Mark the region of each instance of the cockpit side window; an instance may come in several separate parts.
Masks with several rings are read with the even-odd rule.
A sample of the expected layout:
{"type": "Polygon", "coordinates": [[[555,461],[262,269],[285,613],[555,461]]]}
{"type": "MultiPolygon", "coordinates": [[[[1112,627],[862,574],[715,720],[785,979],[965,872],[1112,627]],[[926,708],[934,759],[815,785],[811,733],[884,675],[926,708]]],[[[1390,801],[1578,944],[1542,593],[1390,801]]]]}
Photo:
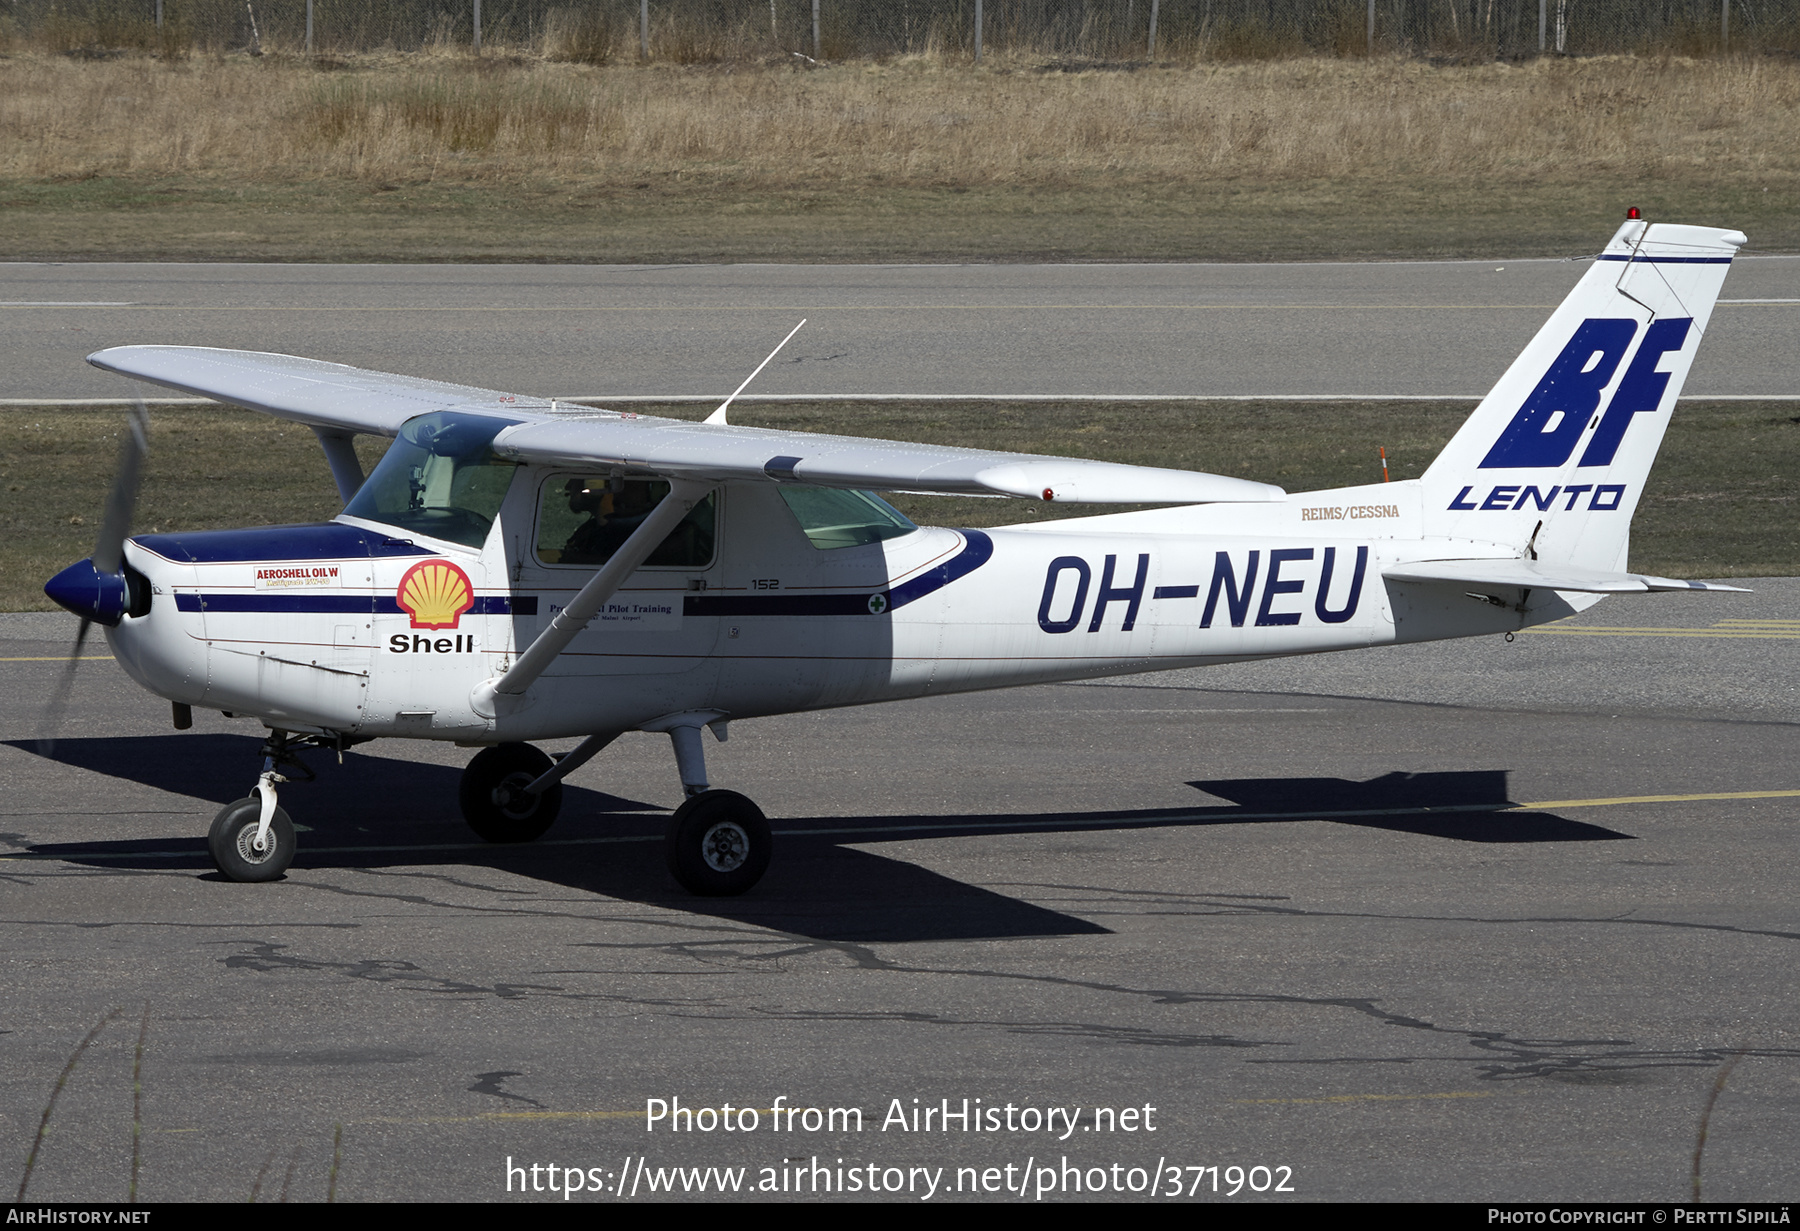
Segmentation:
{"type": "Polygon", "coordinates": [[[519,466],[496,456],[491,447],[495,435],[517,421],[440,411],[409,421],[344,511],[348,515],[388,524],[400,529],[476,548],[482,547],[519,466]]]}
{"type": "Polygon", "coordinates": [[[777,490],[816,549],[828,550],[877,542],[911,533],[918,528],[900,512],[871,492],[782,483],[777,490]]]}
{"type": "MultiPolygon", "coordinates": [[[[594,568],[605,563],[670,491],[666,481],[630,479],[612,480],[606,475],[556,475],[543,485],[540,496],[536,555],[542,563],[594,568]]],[[[708,493],[647,558],[645,567],[706,568],[713,559],[716,530],[716,493],[708,493]]]]}

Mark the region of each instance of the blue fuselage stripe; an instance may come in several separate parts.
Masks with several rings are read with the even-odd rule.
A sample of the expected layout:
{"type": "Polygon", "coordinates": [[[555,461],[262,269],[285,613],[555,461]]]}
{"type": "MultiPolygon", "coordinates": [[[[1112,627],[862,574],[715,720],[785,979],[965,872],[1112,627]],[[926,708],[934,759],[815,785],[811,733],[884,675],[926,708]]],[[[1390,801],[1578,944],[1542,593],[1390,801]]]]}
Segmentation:
{"type": "Polygon", "coordinates": [[[965,546],[953,558],[891,589],[844,594],[714,595],[689,595],[684,598],[683,615],[727,617],[771,616],[827,616],[880,615],[923,598],[981,567],[993,556],[993,540],[981,531],[964,530],[965,546]]]}
{"type": "MultiPolygon", "coordinates": [[[[175,596],[177,609],[184,612],[251,613],[321,613],[398,615],[406,613],[392,596],[302,594],[284,593],[218,594],[179,593],[175,596]]],[[[538,596],[479,596],[466,615],[537,615],[539,603],[538,596]]]]}
{"type": "MultiPolygon", "coordinates": [[[[954,557],[891,589],[843,594],[685,595],[683,615],[703,617],[878,615],[922,599],[981,567],[994,555],[992,538],[979,530],[964,530],[965,545],[954,557]]],[[[308,593],[189,593],[175,594],[176,609],[184,612],[365,614],[396,615],[405,614],[393,596],[308,593]]],[[[539,599],[537,595],[479,596],[468,615],[538,615],[539,599]]]]}
{"type": "Polygon", "coordinates": [[[992,538],[979,530],[962,530],[966,543],[962,551],[944,563],[888,591],[889,609],[896,609],[931,594],[979,568],[991,559],[994,549],[992,538]]]}
{"type": "Polygon", "coordinates": [[[688,616],[735,617],[746,616],[816,616],[867,615],[871,613],[870,598],[879,592],[819,595],[808,594],[758,595],[689,595],[684,598],[683,613],[688,616]]]}

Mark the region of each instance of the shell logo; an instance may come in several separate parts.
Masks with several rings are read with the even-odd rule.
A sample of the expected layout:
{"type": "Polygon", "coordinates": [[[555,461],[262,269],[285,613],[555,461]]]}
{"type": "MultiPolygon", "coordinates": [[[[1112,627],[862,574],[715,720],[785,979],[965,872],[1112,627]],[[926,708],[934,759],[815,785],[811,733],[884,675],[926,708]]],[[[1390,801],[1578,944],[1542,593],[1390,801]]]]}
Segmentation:
{"type": "Polygon", "coordinates": [[[414,565],[401,579],[396,594],[397,604],[411,616],[411,627],[418,629],[453,629],[458,626],[461,615],[474,605],[473,586],[467,574],[457,565],[447,560],[433,559],[414,565]]]}

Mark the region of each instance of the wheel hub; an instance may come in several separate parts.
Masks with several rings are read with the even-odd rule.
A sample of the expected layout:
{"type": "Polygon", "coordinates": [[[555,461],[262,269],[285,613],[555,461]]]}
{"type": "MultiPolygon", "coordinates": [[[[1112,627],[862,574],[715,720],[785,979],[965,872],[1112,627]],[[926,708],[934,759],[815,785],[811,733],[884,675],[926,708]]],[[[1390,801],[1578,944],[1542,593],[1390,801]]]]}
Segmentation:
{"type": "Polygon", "coordinates": [[[277,844],[276,836],[272,828],[265,841],[264,848],[258,850],[255,841],[259,826],[254,821],[241,827],[236,836],[235,843],[239,856],[246,862],[252,864],[262,864],[274,856],[277,844]]]}
{"type": "Polygon", "coordinates": [[[509,818],[516,820],[528,819],[534,814],[541,798],[531,794],[525,789],[533,779],[530,774],[516,773],[506,777],[492,792],[493,803],[509,818]]]}
{"type": "Polygon", "coordinates": [[[706,864],[715,872],[726,873],[735,871],[745,863],[749,855],[750,839],[746,831],[735,822],[725,821],[716,824],[707,830],[701,841],[701,853],[706,864]]]}

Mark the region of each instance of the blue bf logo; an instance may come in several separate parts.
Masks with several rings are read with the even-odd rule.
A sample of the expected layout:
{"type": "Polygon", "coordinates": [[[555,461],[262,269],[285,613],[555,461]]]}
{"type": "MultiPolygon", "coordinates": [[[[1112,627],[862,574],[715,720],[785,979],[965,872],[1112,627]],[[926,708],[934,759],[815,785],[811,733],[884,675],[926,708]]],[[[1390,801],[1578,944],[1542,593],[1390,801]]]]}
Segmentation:
{"type": "MultiPolygon", "coordinates": [[[[1566,464],[1636,333],[1637,323],[1629,319],[1597,318],[1584,321],[1482,461],[1479,468],[1554,468],[1566,464]]],[[[1692,323],[1691,318],[1669,318],[1652,322],[1605,415],[1581,457],[1579,467],[1610,466],[1634,414],[1655,412],[1667,387],[1670,375],[1656,370],[1664,354],[1682,349],[1692,323]]]]}

